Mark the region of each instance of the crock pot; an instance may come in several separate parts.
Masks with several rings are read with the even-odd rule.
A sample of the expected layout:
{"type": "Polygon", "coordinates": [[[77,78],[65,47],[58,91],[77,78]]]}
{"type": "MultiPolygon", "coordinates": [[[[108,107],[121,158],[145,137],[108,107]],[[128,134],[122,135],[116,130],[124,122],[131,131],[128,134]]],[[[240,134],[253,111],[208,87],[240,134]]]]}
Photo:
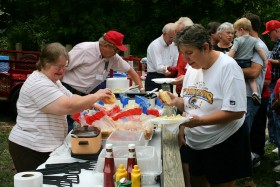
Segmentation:
{"type": "Polygon", "coordinates": [[[73,154],[77,154],[82,155],[82,154],[89,155],[98,153],[102,146],[101,130],[99,128],[92,126],[82,126],[84,127],[79,127],[71,132],[71,150],[73,154]]]}

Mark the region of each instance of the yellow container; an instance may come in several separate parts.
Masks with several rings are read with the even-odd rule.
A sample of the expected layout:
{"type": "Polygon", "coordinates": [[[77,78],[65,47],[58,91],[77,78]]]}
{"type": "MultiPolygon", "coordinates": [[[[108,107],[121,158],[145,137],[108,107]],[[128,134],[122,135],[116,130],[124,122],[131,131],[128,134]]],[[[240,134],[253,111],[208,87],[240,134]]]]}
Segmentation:
{"type": "Polygon", "coordinates": [[[115,174],[116,182],[120,180],[122,178],[126,178],[127,176],[127,172],[123,164],[120,164],[118,170],[117,168],[117,172],[115,174]]]}
{"type": "Polygon", "coordinates": [[[131,187],[141,187],[141,172],[138,166],[139,165],[134,165],[134,167],[131,173],[131,180],[132,184],[131,187]]]}

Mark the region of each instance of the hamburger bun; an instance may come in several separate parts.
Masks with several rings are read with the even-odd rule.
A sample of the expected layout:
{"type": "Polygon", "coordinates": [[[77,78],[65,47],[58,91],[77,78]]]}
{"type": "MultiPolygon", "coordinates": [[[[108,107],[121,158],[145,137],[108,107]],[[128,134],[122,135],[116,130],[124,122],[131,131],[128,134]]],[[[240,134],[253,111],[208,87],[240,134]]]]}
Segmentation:
{"type": "Polygon", "coordinates": [[[171,105],[172,101],[167,91],[163,91],[161,88],[159,91],[159,98],[165,103],[169,105],[171,105]]]}
{"type": "Polygon", "coordinates": [[[116,98],[114,93],[111,93],[110,97],[107,97],[100,100],[105,104],[114,104],[116,102],[116,98]]]}

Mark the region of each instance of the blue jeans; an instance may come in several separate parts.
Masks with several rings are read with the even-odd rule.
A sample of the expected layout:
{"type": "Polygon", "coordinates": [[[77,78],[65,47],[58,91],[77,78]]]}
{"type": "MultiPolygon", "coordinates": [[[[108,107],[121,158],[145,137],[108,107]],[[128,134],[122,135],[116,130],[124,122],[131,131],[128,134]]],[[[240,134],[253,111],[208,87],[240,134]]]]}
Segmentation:
{"type": "Polygon", "coordinates": [[[244,123],[246,123],[247,127],[249,130],[250,133],[251,131],[252,126],[254,119],[254,118],[256,114],[259,109],[260,106],[259,105],[255,105],[253,102],[252,98],[251,97],[247,97],[247,111],[244,123]]]}
{"type": "Polygon", "coordinates": [[[254,121],[251,128],[250,138],[251,144],[251,151],[261,156],[264,156],[265,152],[265,148],[266,134],[265,129],[266,131],[267,112],[267,107],[269,99],[270,98],[262,98],[261,100],[261,104],[257,113],[255,116],[254,121]]]}
{"type": "MultiPolygon", "coordinates": [[[[279,150],[280,150],[280,115],[278,114],[274,111],[271,113],[273,113],[274,125],[275,125],[274,132],[274,140],[279,150]]],[[[280,159],[280,153],[278,150],[278,156],[280,159]]]]}
{"type": "Polygon", "coordinates": [[[274,142],[275,142],[274,134],[275,128],[273,113],[273,111],[271,109],[271,104],[273,103],[275,95],[274,94],[274,88],[276,84],[276,82],[272,83],[272,81],[269,86],[270,93],[270,97],[269,102],[267,108],[268,125],[268,132],[269,138],[268,140],[273,143],[274,142]]]}

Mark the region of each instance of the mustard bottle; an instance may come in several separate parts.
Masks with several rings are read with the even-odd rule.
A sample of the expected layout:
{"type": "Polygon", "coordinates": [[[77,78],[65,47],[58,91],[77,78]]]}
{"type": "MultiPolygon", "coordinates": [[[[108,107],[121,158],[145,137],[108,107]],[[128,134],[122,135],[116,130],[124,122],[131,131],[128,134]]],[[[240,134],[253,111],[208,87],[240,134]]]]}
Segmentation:
{"type": "Polygon", "coordinates": [[[116,182],[123,178],[126,178],[127,176],[127,172],[123,164],[120,164],[118,170],[117,168],[117,172],[115,174],[116,182]]]}
{"type": "Polygon", "coordinates": [[[141,172],[138,166],[139,165],[134,165],[134,167],[131,173],[131,180],[132,184],[131,187],[141,187],[141,172]]]}

